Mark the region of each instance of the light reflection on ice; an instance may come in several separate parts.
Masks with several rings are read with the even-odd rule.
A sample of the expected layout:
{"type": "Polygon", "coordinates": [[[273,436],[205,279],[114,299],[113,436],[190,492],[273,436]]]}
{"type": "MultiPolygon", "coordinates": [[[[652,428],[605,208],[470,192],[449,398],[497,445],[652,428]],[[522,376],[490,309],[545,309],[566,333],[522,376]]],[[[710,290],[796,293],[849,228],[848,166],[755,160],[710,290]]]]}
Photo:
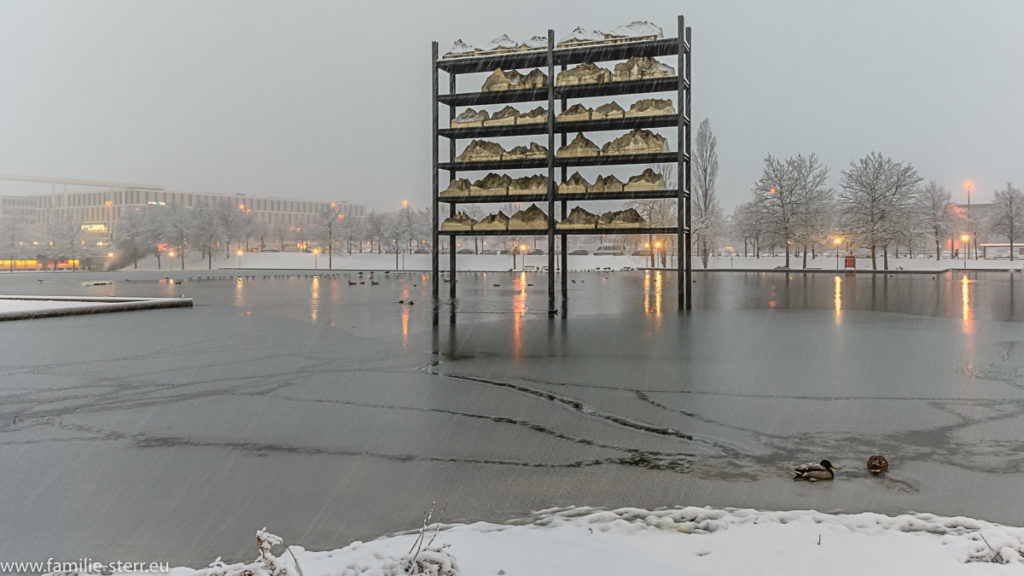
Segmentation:
{"type": "Polygon", "coordinates": [[[241,308],[245,306],[244,283],[244,279],[240,276],[236,278],[235,287],[235,299],[234,299],[236,308],[241,308]]]}
{"type": "Polygon", "coordinates": [[[836,326],[842,326],[842,278],[837,274],[834,278],[834,297],[835,319],[836,326]]]}
{"type": "Polygon", "coordinates": [[[315,323],[317,321],[320,299],[319,290],[320,292],[319,276],[313,276],[311,288],[310,315],[311,320],[315,323]]]}

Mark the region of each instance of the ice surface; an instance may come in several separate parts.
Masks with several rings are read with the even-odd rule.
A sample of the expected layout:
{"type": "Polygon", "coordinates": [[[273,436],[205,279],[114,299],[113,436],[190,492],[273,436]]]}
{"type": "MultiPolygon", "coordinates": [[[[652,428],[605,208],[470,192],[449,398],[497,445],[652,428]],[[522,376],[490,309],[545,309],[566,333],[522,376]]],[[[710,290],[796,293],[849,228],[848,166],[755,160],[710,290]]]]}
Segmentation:
{"type": "MultiPolygon", "coordinates": [[[[1006,272],[922,274],[886,275],[694,272],[694,313],[676,315],[674,273],[577,272],[570,276],[568,307],[549,319],[544,274],[496,272],[459,274],[455,307],[444,297],[435,326],[428,274],[417,272],[300,271],[263,269],[85,273],[16,273],[0,277],[4,292],[133,297],[186,295],[196,300],[195,308],[0,324],[0,509],[18,522],[0,523],[0,558],[146,558],[199,567],[221,555],[228,563],[253,559],[253,531],[266,524],[287,541],[323,551],[418,525],[421,513],[434,500],[447,502],[449,522],[505,522],[536,509],[584,503],[602,507],[702,505],[901,514],[913,510],[1017,524],[1024,515],[1024,449],[1019,442],[1024,405],[1021,277],[1006,272]],[[842,468],[831,484],[791,482],[793,465],[827,457],[842,468]],[[886,454],[891,472],[878,478],[866,472],[866,458],[886,454]],[[111,286],[82,287],[88,279],[113,279],[111,286]]],[[[817,548],[817,534],[795,533],[796,548],[817,548]]],[[[395,266],[394,255],[382,254],[369,261],[395,266]]],[[[547,256],[527,256],[526,265],[546,265],[547,256]]],[[[453,551],[460,562],[469,561],[461,546],[453,551]]],[[[511,256],[494,256],[509,268],[511,256]]]]}

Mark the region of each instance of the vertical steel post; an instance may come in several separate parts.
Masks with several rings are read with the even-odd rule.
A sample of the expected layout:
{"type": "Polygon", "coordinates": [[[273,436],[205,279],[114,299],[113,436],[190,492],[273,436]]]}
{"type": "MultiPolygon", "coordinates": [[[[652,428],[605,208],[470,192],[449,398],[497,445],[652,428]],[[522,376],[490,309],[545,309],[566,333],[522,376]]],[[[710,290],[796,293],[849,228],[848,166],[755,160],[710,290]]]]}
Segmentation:
{"type": "MultiPolygon", "coordinates": [[[[449,277],[450,291],[449,295],[453,314],[454,310],[456,295],[456,236],[452,234],[449,238],[449,277]]],[[[455,138],[449,138],[449,163],[454,162],[455,158],[456,144],[455,138]]],[[[454,94],[456,91],[456,74],[453,72],[449,72],[449,94],[454,94]]],[[[452,121],[455,117],[455,106],[449,105],[449,128],[452,124],[452,121]]],[[[455,217],[457,206],[455,202],[449,203],[449,217],[455,217]]],[[[454,168],[449,171],[449,182],[452,182],[456,176],[456,171],[454,168]]]]}
{"type": "Polygon", "coordinates": [[[439,304],[439,258],[440,254],[439,235],[439,153],[438,130],[439,126],[438,93],[439,89],[437,61],[438,57],[438,43],[434,41],[431,48],[432,94],[432,222],[431,250],[432,254],[431,261],[431,284],[433,304],[435,311],[439,304]]]}
{"type": "Polygon", "coordinates": [[[547,139],[547,155],[548,189],[547,193],[548,217],[548,292],[549,302],[548,307],[549,315],[555,313],[555,240],[554,236],[555,222],[554,151],[555,140],[554,123],[554,90],[555,78],[553,53],[554,49],[554,31],[549,28],[548,33],[547,62],[548,76],[547,86],[548,92],[547,139]]]}
{"type": "MultiPolygon", "coordinates": [[[[568,246],[567,235],[563,233],[561,236],[561,279],[562,311],[563,317],[567,314],[568,268],[568,246]]],[[[564,221],[567,216],[567,201],[561,200],[561,220],[564,221]]],[[[560,170],[560,182],[563,183],[567,180],[567,167],[562,166],[560,170]]],[[[562,97],[560,101],[560,112],[564,112],[567,107],[567,98],[562,97]]],[[[564,147],[567,143],[567,136],[565,132],[560,133],[560,145],[564,147]]],[[[559,67],[563,72],[567,69],[567,65],[563,64],[559,67]]]]}
{"type": "MultiPolygon", "coordinates": [[[[685,112],[686,118],[685,162],[686,170],[686,215],[685,224],[686,230],[685,234],[686,246],[686,299],[685,308],[689,311],[692,307],[692,248],[691,195],[692,166],[691,161],[692,123],[691,113],[692,95],[691,73],[692,67],[692,47],[691,28],[686,26],[685,31],[686,57],[685,62],[686,102],[685,112]]],[[[679,24],[683,24],[682,17],[679,24]]]]}
{"type": "Polygon", "coordinates": [[[686,270],[688,263],[686,242],[688,241],[688,232],[685,227],[689,206],[688,190],[686,186],[687,176],[684,172],[686,165],[684,141],[688,123],[685,81],[686,50],[685,43],[685,16],[679,15],[677,21],[677,100],[678,112],[677,135],[677,283],[678,308],[685,311],[687,298],[690,288],[688,284],[686,270]]]}

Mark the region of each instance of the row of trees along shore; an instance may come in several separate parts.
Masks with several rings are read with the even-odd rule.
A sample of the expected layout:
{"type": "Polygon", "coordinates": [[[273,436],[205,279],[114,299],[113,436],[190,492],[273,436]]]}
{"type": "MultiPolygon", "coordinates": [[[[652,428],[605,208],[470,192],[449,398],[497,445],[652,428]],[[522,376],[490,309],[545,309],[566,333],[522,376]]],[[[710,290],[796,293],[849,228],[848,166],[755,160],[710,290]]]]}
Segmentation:
{"type": "Polygon", "coordinates": [[[808,254],[812,258],[825,247],[850,251],[860,248],[869,251],[873,269],[877,269],[880,252],[883,269],[888,269],[890,250],[898,257],[901,249],[912,257],[916,246],[927,245],[934,247],[936,260],[940,259],[945,241],[960,238],[963,233],[973,240],[982,231],[1010,242],[1010,260],[1014,259],[1014,247],[1024,239],[1024,193],[1010,183],[995,193],[993,206],[983,221],[971,220],[962,208],[952,202],[950,192],[932,180],[926,184],[912,164],[873,152],[849,164],[841,173],[838,194],[827,185],[829,170],[816,155],[797,155],[784,159],[769,155],[765,158],[762,175],[753,187],[752,198],[736,207],[728,223],[728,233],[732,240],[743,243],[744,256],[751,250],[757,258],[766,250],[784,252],[788,269],[794,252],[802,254],[802,266],[806,269],[808,254]]]}
{"type": "MultiPolygon", "coordinates": [[[[829,170],[815,154],[784,158],[768,155],[748,201],[739,204],[728,218],[723,215],[717,191],[718,162],[717,141],[707,118],[699,124],[693,147],[691,208],[692,248],[706,269],[712,254],[729,245],[738,254],[741,241],[743,255],[782,251],[788,269],[794,254],[800,255],[802,267],[824,250],[869,250],[873,269],[877,269],[879,253],[883,268],[888,269],[890,252],[913,255],[916,249],[933,246],[936,259],[942,258],[943,246],[967,233],[974,240],[981,231],[1010,242],[1010,260],[1015,258],[1013,247],[1024,241],[1024,194],[1010,183],[997,192],[984,220],[974,219],[952,201],[950,192],[933,181],[925,183],[914,166],[874,152],[852,162],[840,174],[838,193],[828,185],[829,170]]],[[[183,268],[186,251],[200,251],[211,268],[216,252],[231,259],[233,250],[303,248],[315,248],[326,255],[330,267],[334,251],[392,253],[430,250],[431,220],[429,208],[412,209],[406,201],[399,210],[356,217],[342,213],[335,204],[327,205],[308,225],[267,225],[227,199],[221,204],[185,208],[175,205],[146,207],[126,212],[114,228],[117,265],[137,265],[140,257],[154,254],[160,267],[164,253],[177,255],[183,268]]],[[[46,256],[68,257],[87,247],[81,240],[81,223],[59,221],[48,224],[46,256]]],[[[636,209],[653,227],[673,226],[678,218],[677,203],[669,198],[626,201],[623,207],[636,209]]],[[[0,223],[0,239],[13,257],[20,257],[26,227],[6,217],[0,223]]],[[[668,255],[676,251],[673,235],[647,238],[652,267],[658,255],[667,266],[668,255]]],[[[508,250],[537,245],[538,237],[502,237],[498,245],[508,250]]],[[[677,186],[676,164],[655,165],[669,190],[677,186]]],[[[486,215],[485,206],[468,204],[461,207],[477,220],[486,215]]],[[[518,203],[500,207],[508,215],[519,209],[518,203]]],[[[479,253],[483,238],[473,237],[474,252],[479,253]]]]}
{"type": "Polygon", "coordinates": [[[337,249],[348,253],[412,251],[421,247],[428,247],[431,234],[429,209],[416,210],[407,206],[392,213],[371,212],[363,217],[353,217],[344,213],[333,203],[326,207],[306,226],[268,225],[253,218],[251,211],[238,210],[229,202],[215,206],[203,206],[187,209],[174,204],[148,207],[126,212],[115,226],[115,245],[121,264],[137,267],[140,257],[154,255],[160,268],[164,253],[176,255],[183,270],[186,251],[200,251],[211,269],[216,254],[221,253],[224,258],[232,258],[236,250],[283,250],[290,247],[319,251],[328,257],[328,266],[332,265],[333,254],[337,249]]]}

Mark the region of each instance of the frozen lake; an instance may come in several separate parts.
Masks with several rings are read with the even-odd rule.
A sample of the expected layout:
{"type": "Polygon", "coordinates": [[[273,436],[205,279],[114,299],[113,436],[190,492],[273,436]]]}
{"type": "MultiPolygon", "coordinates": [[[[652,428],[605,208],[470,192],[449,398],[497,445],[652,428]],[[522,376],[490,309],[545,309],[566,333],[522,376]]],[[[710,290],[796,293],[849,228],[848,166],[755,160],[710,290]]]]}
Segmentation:
{"type": "Polygon", "coordinates": [[[96,296],[192,297],[195,308],[7,322],[0,329],[0,559],[133,559],[202,566],[223,553],[226,560],[252,559],[255,531],[263,526],[309,548],[330,548],[416,526],[432,501],[447,502],[446,519],[504,521],[547,506],[696,505],[886,512],[926,511],[1024,525],[1024,277],[1005,272],[841,276],[776,272],[695,274],[694,313],[682,317],[676,313],[674,273],[572,273],[569,309],[549,320],[545,276],[503,273],[459,275],[460,300],[454,322],[445,303],[434,326],[427,274],[375,274],[376,285],[352,272],[317,278],[293,271],[258,270],[241,279],[224,272],[48,273],[0,275],[0,293],[96,296]],[[833,483],[793,483],[788,470],[795,464],[826,457],[843,468],[833,483]],[[875,452],[887,455],[892,469],[886,478],[871,478],[863,464],[875,452]],[[86,280],[114,280],[111,286],[82,287],[86,280]]]}

